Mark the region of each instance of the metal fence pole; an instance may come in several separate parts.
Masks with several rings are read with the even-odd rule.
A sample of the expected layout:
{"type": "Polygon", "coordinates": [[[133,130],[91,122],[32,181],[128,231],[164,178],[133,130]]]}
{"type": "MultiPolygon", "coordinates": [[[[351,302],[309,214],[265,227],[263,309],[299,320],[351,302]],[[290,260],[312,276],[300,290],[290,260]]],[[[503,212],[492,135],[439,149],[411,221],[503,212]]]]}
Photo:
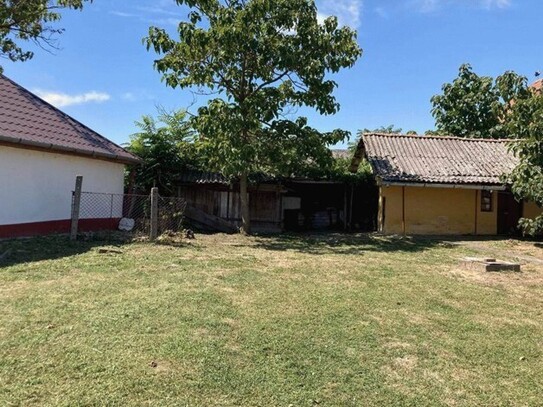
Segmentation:
{"type": "Polygon", "coordinates": [[[75,188],[72,203],[71,221],[70,240],[74,241],[77,239],[78,227],[78,223],[79,219],[81,198],[82,186],[83,176],[77,176],[76,179],[75,188]]]}
{"type": "Polygon", "coordinates": [[[154,187],[151,191],[151,217],[150,222],[151,220],[150,231],[150,240],[153,241],[158,237],[158,199],[159,197],[158,188],[154,187]]]}

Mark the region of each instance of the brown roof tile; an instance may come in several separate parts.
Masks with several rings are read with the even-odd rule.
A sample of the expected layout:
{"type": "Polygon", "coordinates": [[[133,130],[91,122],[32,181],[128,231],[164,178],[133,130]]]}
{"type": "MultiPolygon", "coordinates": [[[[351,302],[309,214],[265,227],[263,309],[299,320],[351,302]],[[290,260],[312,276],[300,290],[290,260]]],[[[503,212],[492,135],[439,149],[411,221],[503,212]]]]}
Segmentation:
{"type": "Polygon", "coordinates": [[[384,183],[406,183],[469,184],[496,185],[502,185],[501,176],[510,172],[519,161],[508,149],[509,140],[474,139],[434,136],[413,136],[378,134],[364,134],[361,139],[350,169],[356,171],[361,160],[364,156],[368,159],[377,178],[384,183]]]}
{"type": "Polygon", "coordinates": [[[529,86],[537,91],[535,92],[541,92],[543,89],[543,79],[541,79],[534,82],[534,83],[529,86]]]}
{"type": "Polygon", "coordinates": [[[105,138],[38,97],[6,77],[0,74],[0,142],[17,145],[26,148],[48,149],[71,154],[89,156],[125,163],[138,163],[139,159],[125,150],[121,147],[105,138]]]}
{"type": "Polygon", "coordinates": [[[336,159],[351,159],[352,157],[352,151],[347,149],[331,149],[332,156],[336,159]]]}

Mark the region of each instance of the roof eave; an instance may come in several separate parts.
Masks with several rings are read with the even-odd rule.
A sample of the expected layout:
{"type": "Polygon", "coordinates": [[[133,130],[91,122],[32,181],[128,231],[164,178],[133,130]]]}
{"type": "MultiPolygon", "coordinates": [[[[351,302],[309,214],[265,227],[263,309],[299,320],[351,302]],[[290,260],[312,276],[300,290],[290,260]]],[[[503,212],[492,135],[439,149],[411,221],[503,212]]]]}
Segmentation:
{"type": "Polygon", "coordinates": [[[32,149],[42,150],[56,152],[73,155],[100,159],[117,162],[123,164],[130,165],[141,164],[142,160],[135,156],[129,157],[93,150],[86,150],[48,143],[26,140],[20,138],[0,135],[0,143],[4,143],[15,147],[19,146],[19,147],[23,146],[32,149]]]}
{"type": "Polygon", "coordinates": [[[377,178],[377,186],[387,187],[394,186],[411,187],[434,188],[464,189],[489,190],[494,190],[503,191],[507,189],[507,186],[503,184],[496,184],[474,183],[444,183],[422,182],[391,181],[386,181],[381,178],[377,178]]]}

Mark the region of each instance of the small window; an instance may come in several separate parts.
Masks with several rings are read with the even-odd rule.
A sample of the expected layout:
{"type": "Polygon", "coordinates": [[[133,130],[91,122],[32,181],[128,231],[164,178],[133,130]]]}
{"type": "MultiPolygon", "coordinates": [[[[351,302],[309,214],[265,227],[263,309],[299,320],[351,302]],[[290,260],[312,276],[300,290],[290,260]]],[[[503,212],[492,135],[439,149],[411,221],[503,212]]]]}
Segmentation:
{"type": "Polygon", "coordinates": [[[488,190],[482,190],[481,193],[481,212],[492,212],[493,208],[492,205],[493,198],[492,200],[493,194],[493,192],[488,190]]]}

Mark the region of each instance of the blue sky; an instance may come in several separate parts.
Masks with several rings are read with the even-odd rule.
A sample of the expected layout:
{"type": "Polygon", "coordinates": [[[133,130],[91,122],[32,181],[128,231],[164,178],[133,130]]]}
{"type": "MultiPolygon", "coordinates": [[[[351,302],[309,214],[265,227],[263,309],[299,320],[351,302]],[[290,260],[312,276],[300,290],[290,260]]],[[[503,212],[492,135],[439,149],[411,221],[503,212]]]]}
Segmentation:
{"type": "MultiPolygon", "coordinates": [[[[513,70],[534,79],[534,71],[543,69],[543,43],[541,36],[542,0],[318,0],[319,11],[323,16],[333,14],[338,16],[341,22],[357,29],[359,42],[365,53],[354,67],[335,76],[339,86],[335,94],[341,104],[341,111],[333,116],[324,116],[305,110],[298,112],[309,117],[311,125],[323,131],[341,127],[354,133],[360,128],[374,128],[393,124],[404,129],[422,132],[433,127],[434,123],[430,113],[430,97],[440,91],[442,84],[455,79],[459,65],[468,61],[479,74],[496,76],[507,70],[513,70]]],[[[168,89],[160,80],[160,75],[153,68],[154,53],[146,51],[141,41],[151,24],[173,30],[177,21],[186,16],[186,10],[175,5],[173,0],[96,0],[82,12],[66,11],[60,25],[67,30],[59,39],[60,49],[51,54],[38,49],[33,60],[23,63],[1,62],[7,76],[55,104],[64,111],[117,143],[127,142],[130,134],[137,130],[133,123],[144,114],[156,114],[157,104],[171,110],[205,103],[205,97],[196,97],[188,91],[168,89]]]]}

